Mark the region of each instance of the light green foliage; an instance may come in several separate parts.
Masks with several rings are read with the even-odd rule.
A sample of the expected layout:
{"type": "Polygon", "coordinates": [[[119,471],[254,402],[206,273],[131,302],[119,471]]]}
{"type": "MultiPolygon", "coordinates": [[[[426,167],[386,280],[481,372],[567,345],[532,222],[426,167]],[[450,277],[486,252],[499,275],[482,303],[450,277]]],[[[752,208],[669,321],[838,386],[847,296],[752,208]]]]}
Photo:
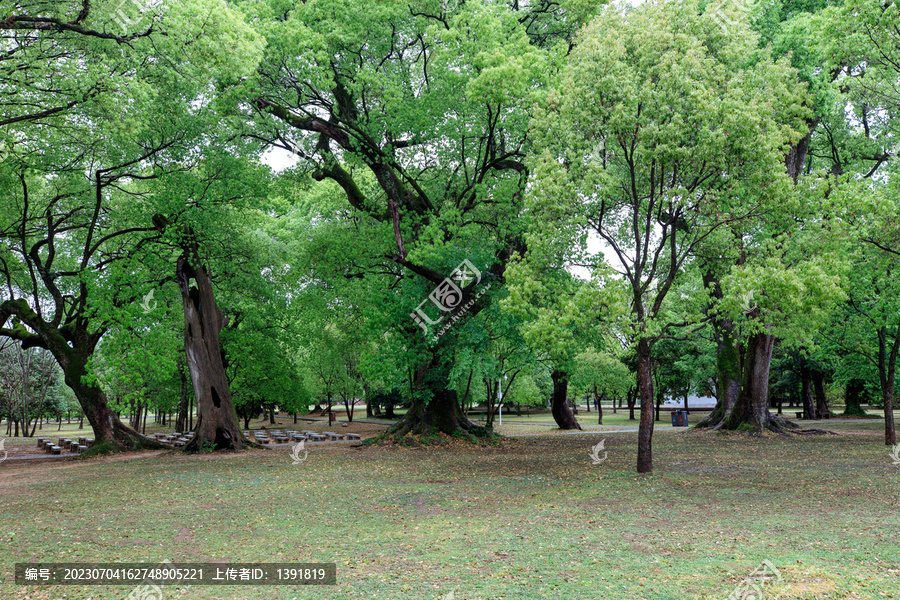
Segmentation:
{"type": "Polygon", "coordinates": [[[634,383],[634,375],[615,352],[612,344],[608,344],[610,349],[599,350],[594,346],[589,346],[575,357],[576,370],[572,373],[570,384],[580,395],[593,394],[594,390],[602,397],[616,399],[624,398],[634,383]]]}
{"type": "MultiPolygon", "coordinates": [[[[533,160],[536,182],[529,200],[533,236],[545,242],[541,249],[573,247],[572,255],[583,256],[588,231],[600,238],[627,281],[639,338],[660,335],[662,324],[656,323],[664,298],[696,248],[726,223],[751,216],[756,209],[789,199],[789,186],[780,166],[789,141],[799,136],[791,122],[802,93],[788,64],[773,61],[756,48],[756,38],[748,29],[726,37],[709,15],[700,15],[692,2],[650,3],[634,9],[611,5],[583,31],[558,88],[536,114],[533,127],[536,142],[544,151],[533,160]]],[[[603,256],[594,253],[592,264],[600,264],[603,256]]]]}

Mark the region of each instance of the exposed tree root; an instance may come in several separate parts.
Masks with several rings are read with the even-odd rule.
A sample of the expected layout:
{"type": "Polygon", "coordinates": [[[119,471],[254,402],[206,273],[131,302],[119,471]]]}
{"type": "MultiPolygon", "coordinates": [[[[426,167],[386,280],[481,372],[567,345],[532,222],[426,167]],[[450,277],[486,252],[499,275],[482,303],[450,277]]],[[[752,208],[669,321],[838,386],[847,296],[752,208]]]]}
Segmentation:
{"type": "Polygon", "coordinates": [[[407,446],[424,445],[442,445],[448,443],[448,438],[466,441],[470,443],[496,445],[503,437],[489,429],[476,425],[464,417],[462,420],[455,419],[443,420],[440,424],[431,422],[431,419],[414,417],[409,414],[383,432],[362,442],[362,445],[397,444],[407,446]]]}

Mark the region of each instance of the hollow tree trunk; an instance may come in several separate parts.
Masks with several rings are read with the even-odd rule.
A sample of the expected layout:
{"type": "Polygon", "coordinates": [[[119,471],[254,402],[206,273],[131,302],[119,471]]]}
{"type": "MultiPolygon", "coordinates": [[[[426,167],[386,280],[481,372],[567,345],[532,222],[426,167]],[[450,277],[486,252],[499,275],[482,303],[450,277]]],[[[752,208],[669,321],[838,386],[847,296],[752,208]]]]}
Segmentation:
{"type": "Polygon", "coordinates": [[[194,437],[183,449],[188,452],[195,452],[211,443],[215,449],[245,449],[246,443],[241,432],[237,415],[231,396],[222,355],[219,335],[226,322],[214,298],[211,281],[200,260],[197,244],[193,243],[177,263],[176,278],[181,288],[185,322],[185,354],[197,404],[198,414],[194,437]],[[192,279],[197,286],[191,285],[192,279]]]}
{"type": "Polygon", "coordinates": [[[851,379],[847,384],[845,390],[845,407],[844,416],[866,416],[865,411],[861,408],[862,400],[861,396],[865,391],[865,384],[863,380],[859,379],[851,379]]]}
{"type": "Polygon", "coordinates": [[[641,407],[638,437],[637,471],[641,473],[648,473],[652,471],[652,437],[654,425],[654,398],[651,351],[651,346],[648,340],[643,339],[638,342],[637,349],[637,387],[641,400],[641,407]]]}
{"type": "Polygon", "coordinates": [[[560,429],[568,430],[575,429],[582,429],[580,425],[567,404],[568,374],[559,370],[554,370],[551,375],[551,379],[553,383],[553,389],[551,397],[551,412],[554,419],[560,429]]]}
{"type": "Polygon", "coordinates": [[[795,424],[770,413],[768,406],[768,393],[771,358],[775,340],[774,336],[768,333],[761,332],[751,336],[747,348],[742,389],[730,415],[721,425],[721,429],[732,430],[748,428],[760,433],[765,429],[781,432],[785,429],[798,428],[795,424]]]}

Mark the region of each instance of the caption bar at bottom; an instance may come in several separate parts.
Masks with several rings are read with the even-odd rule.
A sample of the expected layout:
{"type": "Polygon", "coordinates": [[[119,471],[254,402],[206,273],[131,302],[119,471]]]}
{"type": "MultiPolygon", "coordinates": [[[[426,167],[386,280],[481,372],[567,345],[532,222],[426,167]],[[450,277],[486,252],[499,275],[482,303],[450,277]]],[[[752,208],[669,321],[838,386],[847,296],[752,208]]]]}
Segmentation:
{"type": "Polygon", "coordinates": [[[153,565],[149,563],[15,563],[15,580],[17,585],[101,585],[134,584],[151,581],[159,585],[336,585],[336,563],[167,563],[163,565],[153,565]]]}

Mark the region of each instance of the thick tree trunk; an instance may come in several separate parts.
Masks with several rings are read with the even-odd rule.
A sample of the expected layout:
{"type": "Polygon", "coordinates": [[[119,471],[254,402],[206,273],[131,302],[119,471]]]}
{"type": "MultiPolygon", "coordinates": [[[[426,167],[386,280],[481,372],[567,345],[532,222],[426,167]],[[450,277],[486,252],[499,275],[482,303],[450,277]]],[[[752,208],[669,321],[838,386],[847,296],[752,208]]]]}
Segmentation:
{"type": "Polygon", "coordinates": [[[559,370],[554,370],[551,375],[551,379],[553,383],[553,389],[551,397],[551,412],[554,419],[560,429],[568,430],[575,429],[582,429],[580,425],[567,404],[568,374],[559,370]]]}
{"type": "Polygon", "coordinates": [[[61,364],[66,384],[73,390],[94,433],[94,443],[91,449],[91,453],[101,453],[143,448],[162,448],[162,445],[141,435],[134,429],[121,422],[114,412],[109,408],[106,396],[100,387],[94,383],[85,383],[87,373],[86,362],[74,357],[64,359],[61,364]]]}
{"type": "Polygon", "coordinates": [[[768,393],[771,358],[775,340],[773,335],[762,332],[751,336],[747,349],[744,371],[743,386],[730,416],[722,423],[721,428],[728,430],[748,429],[760,433],[766,429],[779,432],[797,427],[796,425],[770,412],[768,406],[768,393]]]}
{"type": "Polygon", "coordinates": [[[851,379],[847,384],[845,390],[845,407],[844,416],[866,416],[865,411],[861,408],[862,400],[861,396],[865,391],[865,382],[860,379],[851,379]]]}
{"type": "Polygon", "coordinates": [[[214,299],[212,284],[200,260],[196,243],[186,249],[185,256],[178,260],[176,277],[182,292],[185,323],[185,352],[198,409],[198,415],[194,438],[183,448],[188,452],[195,452],[212,444],[215,449],[245,449],[247,444],[242,435],[225,371],[219,335],[226,322],[214,299]],[[196,287],[191,285],[191,280],[196,281],[196,287]]]}
{"type": "MultiPolygon", "coordinates": [[[[439,352],[432,351],[431,361],[420,364],[412,376],[412,401],[407,413],[383,433],[371,439],[368,443],[389,440],[400,442],[407,436],[416,436],[423,442],[437,441],[440,433],[474,442],[480,439],[494,440],[497,436],[489,430],[472,423],[464,413],[460,405],[458,396],[449,383],[449,366],[440,363],[439,352]]],[[[389,405],[387,410],[392,411],[393,407],[389,405]]]]}
{"type": "MultiPolygon", "coordinates": [[[[93,454],[140,448],[164,448],[160,443],[142,436],[136,431],[120,421],[118,417],[109,407],[106,395],[96,383],[88,383],[87,364],[103,332],[89,332],[83,327],[73,323],[65,327],[65,338],[63,331],[47,323],[33,311],[25,300],[13,300],[0,304],[0,328],[13,316],[18,317],[34,331],[35,335],[23,336],[21,348],[42,347],[50,351],[63,371],[64,381],[73,391],[82,408],[82,419],[85,415],[93,429],[95,442],[89,452],[93,454]]],[[[62,420],[60,415],[59,426],[60,431],[62,420]]]]}
{"type": "Polygon", "coordinates": [[[785,158],[785,164],[788,175],[793,179],[794,183],[798,182],[799,177],[805,166],[812,135],[819,121],[819,118],[807,120],[808,129],[806,135],[790,148],[788,153],[785,158]]]}
{"type": "Polygon", "coordinates": [[[637,386],[641,401],[641,408],[638,439],[637,472],[642,473],[648,473],[652,471],[652,437],[654,425],[654,396],[651,360],[651,346],[648,340],[640,340],[637,347],[637,386]]]}

